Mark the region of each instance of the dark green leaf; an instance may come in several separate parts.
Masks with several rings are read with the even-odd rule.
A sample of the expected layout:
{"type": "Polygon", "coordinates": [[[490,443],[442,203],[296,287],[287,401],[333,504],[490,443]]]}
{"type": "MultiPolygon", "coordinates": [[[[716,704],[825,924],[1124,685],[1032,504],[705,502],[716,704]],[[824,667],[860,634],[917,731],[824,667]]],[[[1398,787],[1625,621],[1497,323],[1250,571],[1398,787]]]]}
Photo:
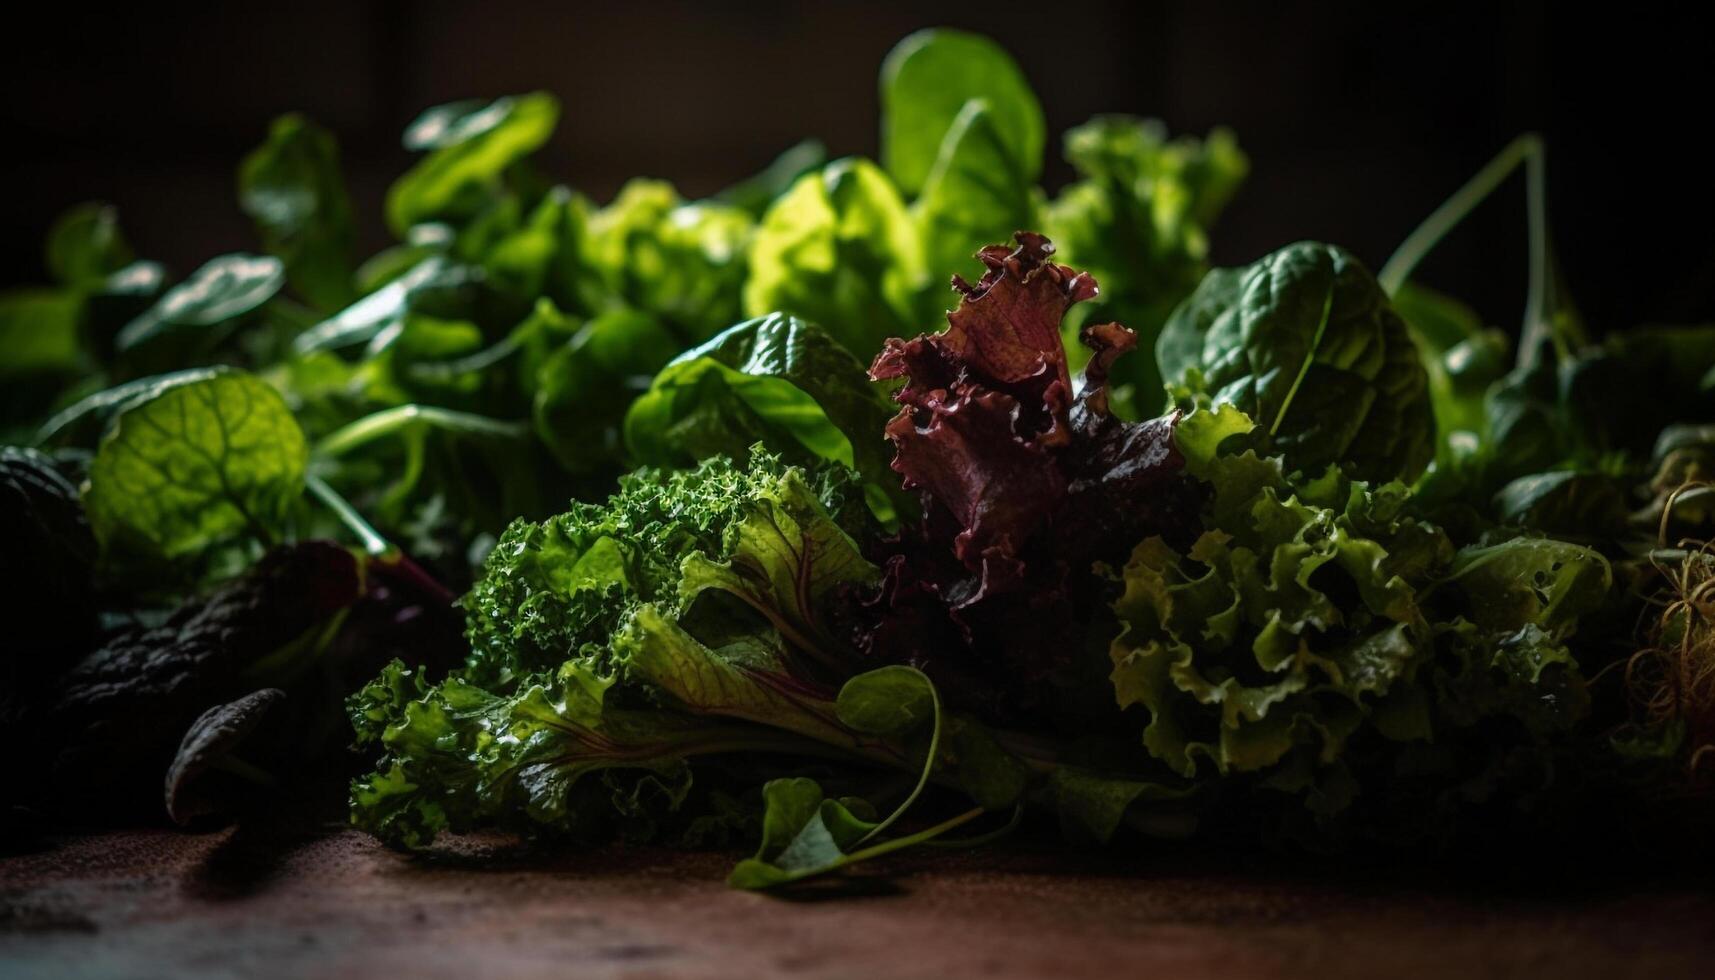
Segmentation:
{"type": "Polygon", "coordinates": [[[76,206],[62,214],[49,232],[46,250],[46,260],[49,271],[60,283],[77,290],[100,288],[108,276],[134,261],[135,255],[119,229],[117,208],[102,202],[91,202],[76,206]]]}
{"type": "Polygon", "coordinates": [[[653,465],[686,465],[720,452],[737,456],[758,440],[777,452],[801,448],[819,457],[854,467],[874,486],[896,489],[898,482],[890,467],[890,452],[880,432],[895,410],[880,389],[868,379],[866,366],[817,326],[787,315],[773,314],[735,325],[701,346],[681,354],[657,374],[648,391],[632,405],[625,422],[626,443],[636,460],[653,465]]]}
{"type": "Polygon", "coordinates": [[[319,309],[341,309],[355,297],[351,256],[354,236],[350,206],[340,172],[337,146],[332,134],[302,116],[291,113],[274,121],[266,142],[246,157],[240,168],[238,182],[240,207],[256,222],[266,250],[284,261],[286,276],[298,293],[319,309]]]}
{"type": "Polygon", "coordinates": [[[121,354],[148,349],[160,356],[159,348],[169,346],[204,352],[225,336],[236,321],[254,312],[278,294],[285,283],[284,267],[278,258],[237,253],[210,260],[193,275],[164,294],[156,304],[119,331],[115,344],[121,354]]]}
{"type": "Polygon", "coordinates": [[[1369,272],[1349,252],[1319,243],[1297,243],[1242,269],[1213,271],[1167,323],[1156,348],[1163,374],[1173,383],[1239,407],[1269,433],[1291,467],[1312,474],[1337,464],[1362,479],[1415,479],[1432,458],[1436,436],[1426,374],[1410,334],[1369,272]]]}
{"type": "Polygon", "coordinates": [[[536,433],[565,468],[573,472],[597,472],[623,458],[622,428],[633,400],[648,386],[650,377],[673,356],[679,345],[671,333],[650,314],[618,309],[592,318],[542,364],[537,375],[533,414],[536,433]]]}
{"type": "Polygon", "coordinates": [[[1501,521],[1575,540],[1601,540],[1625,533],[1628,511],[1623,493],[1612,478],[1600,474],[1560,471],[1521,477],[1508,483],[1495,496],[1495,514],[1501,521]]]}

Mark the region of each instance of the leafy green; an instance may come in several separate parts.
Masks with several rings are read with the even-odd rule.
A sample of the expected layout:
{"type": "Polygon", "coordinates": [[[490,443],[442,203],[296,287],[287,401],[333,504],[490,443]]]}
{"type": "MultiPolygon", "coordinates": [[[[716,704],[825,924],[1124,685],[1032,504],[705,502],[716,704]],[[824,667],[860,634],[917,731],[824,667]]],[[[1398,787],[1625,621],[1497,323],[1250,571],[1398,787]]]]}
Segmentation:
{"type": "Polygon", "coordinates": [[[749,249],[750,272],[743,291],[745,313],[753,317],[781,311],[822,326],[850,351],[876,350],[887,336],[909,334],[916,330],[917,297],[927,275],[919,232],[891,180],[869,161],[844,158],[799,179],[764,215],[749,249]]]}
{"type": "Polygon", "coordinates": [[[966,32],[941,28],[919,31],[898,43],[882,65],[880,85],[883,116],[882,157],[885,168],[905,193],[914,194],[925,188],[941,154],[944,137],[970,99],[989,99],[994,133],[1027,182],[1034,182],[1040,173],[1045,137],[1044,116],[1033,92],[1011,56],[988,38],[966,32]]]}
{"type": "Polygon", "coordinates": [[[331,134],[299,114],[289,114],[274,120],[267,141],[243,160],[238,179],[240,207],[255,220],[267,251],[284,261],[286,276],[295,289],[315,306],[326,309],[339,309],[354,299],[352,253],[354,234],[350,205],[340,173],[337,147],[331,134]]]}
{"type": "MultiPolygon", "coordinates": [[[[765,454],[756,456],[748,469],[717,456],[686,472],[641,471],[621,479],[618,493],[605,505],[578,503],[569,511],[539,523],[518,521],[506,530],[484,564],[484,575],[466,599],[475,667],[483,677],[515,677],[577,658],[605,667],[611,659],[608,642],[634,607],[649,601],[675,612],[682,604],[681,583],[687,558],[697,554],[716,564],[733,561],[747,515],[772,516],[777,508],[803,515],[793,522],[833,545],[844,539],[845,512],[862,503],[846,478],[833,474],[818,496],[798,471],[765,454]]],[[[817,569],[818,555],[805,553],[796,539],[779,541],[774,553],[792,562],[783,580],[793,582],[817,569]]],[[[803,623],[815,613],[794,594],[789,621],[803,623]]],[[[849,543],[836,551],[852,552],[849,543]]],[[[765,568],[763,579],[775,580],[765,568]]]]}
{"type": "Polygon", "coordinates": [[[294,353],[305,354],[366,344],[400,330],[409,314],[420,310],[426,312],[447,305],[463,305],[472,289],[476,275],[470,267],[450,262],[441,256],[430,256],[421,260],[385,284],[334,315],[298,335],[293,342],[294,353]]]}
{"type": "MultiPolygon", "coordinates": [[[[1395,539],[1433,533],[1397,512],[1403,488],[1329,489],[1327,502],[1309,500],[1288,483],[1278,460],[1261,458],[1253,451],[1209,456],[1195,448],[1216,439],[1198,432],[1233,428],[1234,408],[1195,411],[1181,423],[1188,471],[1212,485],[1210,528],[1183,552],[1154,537],[1137,544],[1123,572],[1124,592],[1113,607],[1124,628],[1112,644],[1113,686],[1120,707],[1141,705],[1150,716],[1142,741],[1152,755],[1187,777],[1206,759],[1221,773],[1269,768],[1298,748],[1331,763],[1373,702],[1410,680],[1428,640],[1428,626],[1411,587],[1398,573],[1395,539]]],[[[1430,547],[1451,551],[1442,541],[1430,547]]]]}
{"type": "Polygon", "coordinates": [[[69,209],[57,219],[47,235],[46,261],[49,272],[62,284],[78,289],[98,288],[109,276],[135,261],[135,255],[120,229],[116,209],[111,205],[101,202],[90,202],[69,209]]]}
{"type": "Polygon", "coordinates": [[[742,210],[709,202],[685,204],[670,185],[657,181],[635,180],[627,184],[613,202],[589,219],[589,241],[597,267],[603,272],[609,294],[633,308],[648,311],[664,320],[683,342],[702,340],[738,319],[739,288],[743,280],[745,247],[754,222],[742,210]]]}
{"type": "Polygon", "coordinates": [[[666,327],[648,314],[630,310],[617,310],[589,319],[566,344],[550,355],[539,370],[533,409],[536,432],[564,466],[573,471],[588,471],[608,466],[623,456],[626,412],[650,377],[673,357],[678,345],[666,327]]]}
{"type": "Polygon", "coordinates": [[[832,701],[794,678],[804,669],[838,662],[840,642],[823,627],[823,607],[837,587],[874,575],[800,471],[759,453],[747,470],[716,458],[689,472],[634,474],[606,506],[584,505],[542,524],[516,523],[491,552],[482,580],[467,599],[474,661],[465,674],[433,688],[405,684],[397,671],[386,673],[351,702],[359,732],[380,739],[393,761],[354,786],[354,813],[359,823],[393,841],[419,847],[443,826],[461,830],[488,821],[578,833],[580,813],[569,805],[588,772],[611,768],[638,769],[689,783],[686,757],[816,744],[864,757],[861,730],[843,724],[832,701]],[[610,704],[615,686],[626,705],[610,704]]]}
{"type": "Polygon", "coordinates": [[[1435,425],[1425,371],[1409,333],[1368,271],[1352,255],[1336,247],[1308,242],[1288,246],[1245,268],[1214,270],[1168,321],[1155,348],[1163,374],[1174,384],[1240,408],[1266,430],[1293,469],[1313,474],[1336,463],[1365,480],[1416,479],[1433,457],[1435,425]]]}
{"type": "Polygon", "coordinates": [[[762,171],[718,193],[715,199],[743,210],[759,219],[772,203],[803,175],[820,167],[827,162],[827,149],[819,140],[807,139],[795,144],[784,151],[762,171]]]}
{"type": "Polygon", "coordinates": [[[632,405],[625,421],[626,442],[634,459],[649,465],[683,465],[719,454],[737,455],[758,440],[777,453],[803,452],[855,468],[869,482],[881,489],[894,485],[885,442],[877,436],[894,411],[880,389],[869,380],[865,366],[817,326],[787,315],[773,314],[735,325],[711,340],[678,356],[657,374],[649,390],[632,405]]]}
{"type": "Polygon", "coordinates": [[[968,101],[949,125],[933,165],[911,210],[922,239],[928,268],[935,272],[962,268],[983,245],[1008,239],[1014,232],[1038,225],[1032,182],[1035,175],[1018,159],[1000,131],[998,115],[985,98],[968,101]]]}
{"type": "Polygon", "coordinates": [[[237,253],[212,259],[183,282],[166,291],[155,304],[124,327],[114,340],[118,353],[132,362],[165,365],[204,358],[226,339],[244,318],[249,317],[275,297],[285,284],[284,266],[278,258],[237,253]]]}
{"type": "Polygon", "coordinates": [[[486,192],[511,165],[546,143],[559,117],[559,101],[547,93],[539,92],[521,96],[500,98],[478,109],[465,104],[432,110],[406,131],[407,148],[429,149],[431,153],[392,185],[388,192],[386,209],[390,227],[401,237],[412,226],[431,219],[468,216],[482,201],[486,192]]]}
{"type": "Polygon", "coordinates": [[[259,379],[241,372],[229,371],[166,388],[118,413],[91,462],[83,497],[92,530],[104,550],[173,559],[195,554],[232,535],[248,534],[264,541],[273,540],[302,491],[307,458],[304,436],[279,395],[259,379]]]}
{"type": "Polygon", "coordinates": [[[539,164],[561,110],[547,93],[448,103],[421,113],[402,140],[420,159],[386,194],[390,246],[362,257],[333,134],[298,115],[282,116],[240,167],[236,190],[265,254],[227,253],[180,281],[132,250],[110,204],[79,204],[54,223],[44,248],[51,283],[0,295],[0,437],[44,447],[0,452],[12,644],[0,721],[35,786],[88,817],[132,815],[137,792],[181,818],[225,799],[222,778],[330,773],[332,695],[372,676],[345,704],[370,772],[351,785],[352,820],[392,844],[427,848],[441,832],[496,827],[528,836],[760,844],[730,879],[739,888],[783,887],[910,847],[984,844],[1038,811],[1076,843],[1208,833],[1260,840],[1416,842],[1489,836],[1513,854],[1546,815],[1584,840],[1597,812],[1656,830],[1696,769],[1703,648],[1697,592],[1715,475],[1715,333],[1706,327],[1595,330],[1580,321],[1552,262],[1540,137],[1521,136],[1409,236],[1377,280],[1340,248],[1299,242],[1242,269],[1208,269],[1209,232],[1250,166],[1230,132],[1172,138],[1154,120],[1102,114],[1064,135],[1072,184],[1041,188],[1045,116],[1013,58],[981,36],[937,28],[902,40],[880,74],[881,166],[800,142],[754,177],[697,201],[662,180],[630,180],[605,204],[552,181],[539,164]],[[1532,256],[1522,332],[1411,279],[1426,252],[1516,168],[1524,167],[1532,256]],[[993,814],[996,830],[948,840],[950,830],[993,814]]]}
{"type": "MultiPolygon", "coordinates": [[[[1065,134],[1065,154],[1081,178],[1061,191],[1046,207],[1043,220],[1063,259],[1089,271],[1104,288],[1085,315],[1068,323],[1068,344],[1086,318],[1119,321],[1138,333],[1144,350],[1152,350],[1160,330],[1175,306],[1195,289],[1207,269],[1208,231],[1248,171],[1248,163],[1230,132],[1218,128],[1203,140],[1185,137],[1170,140],[1157,121],[1112,115],[1097,117],[1065,134]]],[[[1161,404],[1162,374],[1147,356],[1123,360],[1116,384],[1129,384],[1140,416],[1151,416],[1161,404]]]]}

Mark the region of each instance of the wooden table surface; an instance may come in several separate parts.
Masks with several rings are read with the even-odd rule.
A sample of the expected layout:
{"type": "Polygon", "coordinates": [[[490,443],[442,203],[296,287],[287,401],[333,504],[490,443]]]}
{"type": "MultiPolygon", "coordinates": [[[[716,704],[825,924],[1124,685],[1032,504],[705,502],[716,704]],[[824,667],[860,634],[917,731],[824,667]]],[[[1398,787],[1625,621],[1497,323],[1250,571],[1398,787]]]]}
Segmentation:
{"type": "Polygon", "coordinates": [[[1313,861],[1283,867],[1234,859],[1216,867],[1167,849],[1126,855],[1072,854],[1042,845],[903,855],[873,873],[791,900],[731,891],[722,884],[731,856],[634,848],[542,853],[494,838],[467,840],[451,853],[419,860],[392,853],[353,831],[330,829],[287,837],[232,829],[196,835],[154,830],[52,838],[33,851],[0,858],[0,977],[283,977],[350,978],[633,977],[1387,977],[1715,977],[1715,892],[1693,880],[1658,884],[1445,883],[1313,861]]]}

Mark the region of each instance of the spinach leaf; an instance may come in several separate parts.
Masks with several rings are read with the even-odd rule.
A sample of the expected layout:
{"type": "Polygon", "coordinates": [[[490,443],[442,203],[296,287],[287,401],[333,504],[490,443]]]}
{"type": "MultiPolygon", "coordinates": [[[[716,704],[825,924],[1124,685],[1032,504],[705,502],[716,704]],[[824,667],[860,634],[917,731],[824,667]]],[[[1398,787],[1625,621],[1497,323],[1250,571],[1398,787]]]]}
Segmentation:
{"type": "Polygon", "coordinates": [[[307,459],[305,438],[278,393],[259,379],[238,371],[223,371],[203,379],[166,388],[120,412],[91,461],[83,499],[95,537],[106,553],[173,559],[189,556],[233,535],[247,534],[265,541],[273,540],[302,492],[307,459]]]}
{"type": "Polygon", "coordinates": [[[283,263],[275,257],[237,253],[212,259],[183,282],[168,290],[155,304],[119,331],[115,342],[118,353],[132,363],[160,369],[189,360],[193,363],[209,354],[247,318],[273,299],[286,283],[283,263]]]}
{"type": "Polygon", "coordinates": [[[536,434],[566,470],[577,473],[598,472],[613,465],[624,456],[623,430],[628,408],[649,383],[649,378],[673,357],[679,346],[671,331],[648,313],[621,308],[595,317],[581,326],[567,343],[547,357],[537,373],[533,415],[536,434]]]}
{"type": "Polygon", "coordinates": [[[716,454],[740,455],[759,440],[777,452],[803,451],[856,468],[865,479],[878,488],[896,487],[882,430],[895,411],[881,389],[869,380],[866,366],[817,326],[785,314],[771,314],[734,326],[699,347],[685,352],[659,371],[648,391],[633,404],[625,419],[626,444],[637,461],[652,465],[687,465],[716,454]]]}
{"type": "Polygon", "coordinates": [[[558,122],[559,101],[547,93],[538,92],[514,97],[503,97],[471,112],[464,104],[456,111],[443,106],[432,119],[420,118],[405,134],[408,147],[432,147],[432,153],[395,182],[388,191],[386,209],[390,228],[402,238],[414,224],[450,216],[467,217],[479,209],[486,196],[508,167],[544,145],[558,122]]]}
{"type": "Polygon", "coordinates": [[[1657,434],[1673,423],[1715,421],[1715,325],[1676,327],[1648,327],[1611,334],[1602,344],[1586,348],[1560,366],[1561,397],[1566,408],[1566,425],[1590,458],[1609,453],[1623,453],[1635,459],[1647,458],[1657,434]]]}
{"type": "Polygon", "coordinates": [[[911,211],[924,244],[927,267],[933,275],[950,275],[950,270],[964,268],[981,248],[993,242],[1008,240],[1015,232],[1037,226],[1032,177],[1022,161],[1015,158],[997,126],[997,115],[985,98],[968,101],[947,130],[935,162],[911,211]]]}
{"type": "Polygon", "coordinates": [[[467,266],[452,262],[441,256],[428,256],[389,282],[333,316],[298,335],[291,345],[296,353],[303,354],[367,344],[389,331],[399,330],[410,312],[446,307],[465,308],[473,303],[480,273],[467,266]]]}
{"type": "Polygon", "coordinates": [[[1625,496],[1615,480],[1603,474],[1556,471],[1521,477],[1509,482],[1496,493],[1494,500],[1495,516],[1503,522],[1537,530],[1575,541],[1604,541],[1622,535],[1627,528],[1628,512],[1625,496]]]}
{"type": "Polygon", "coordinates": [[[983,98],[990,101],[994,129],[1029,184],[1039,177],[1045,141],[1045,122],[1037,98],[1012,57],[992,40],[976,34],[948,29],[927,29],[910,35],[893,48],[882,65],[880,84],[883,117],[882,156],[884,166],[905,194],[915,194],[924,188],[939,156],[944,137],[969,99],[983,98]]]}
{"type": "Polygon", "coordinates": [[[244,159],[238,175],[239,206],[255,221],[267,251],[284,261],[286,277],[297,292],[319,309],[339,309],[355,298],[351,255],[354,237],[350,205],[340,173],[337,145],[332,134],[299,114],[289,114],[274,120],[267,141],[244,159]]]}
{"type": "Polygon", "coordinates": [[[1346,467],[1353,475],[1367,480],[1416,479],[1433,456],[1435,427],[1425,370],[1408,330],[1368,271],[1353,256],[1338,247],[1308,242],[1288,246],[1245,268],[1214,270],[1168,321],[1156,346],[1161,370],[1171,383],[1240,408],[1270,435],[1293,469],[1316,474],[1331,464],[1346,467]]]}

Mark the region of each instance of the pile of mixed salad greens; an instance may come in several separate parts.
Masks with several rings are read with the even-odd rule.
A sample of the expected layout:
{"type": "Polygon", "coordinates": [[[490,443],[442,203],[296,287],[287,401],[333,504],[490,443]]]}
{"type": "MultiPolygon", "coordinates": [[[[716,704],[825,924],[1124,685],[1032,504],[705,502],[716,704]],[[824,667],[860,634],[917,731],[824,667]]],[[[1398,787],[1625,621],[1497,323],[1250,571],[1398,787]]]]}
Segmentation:
{"type": "Polygon", "coordinates": [[[750,181],[690,203],[663,181],[634,180],[604,207],[546,179],[529,158],[552,134],[559,107],[546,93],[431,108],[404,135],[423,158],[388,191],[385,216],[401,243],[354,265],[353,222],[332,136],[301,116],[284,116],[239,170],[238,195],[263,250],[217,257],[182,280],[132,253],[109,205],[80,206],[55,224],[46,250],[55,285],[0,296],[0,513],[8,646],[0,718],[9,747],[8,819],[127,820],[162,812],[183,823],[237,816],[289,786],[349,777],[351,822],[395,846],[429,848],[440,833],[493,827],[541,838],[759,845],[731,877],[738,887],[779,886],[912,845],[984,842],[1046,817],[1074,841],[1193,836],[1331,847],[1546,841],[1661,833],[1703,814],[1715,720],[1715,326],[1588,332],[1553,275],[1539,141],[1522,137],[1413,233],[1377,275],[1340,247],[1300,241],[1240,268],[1208,268],[1206,235],[1248,169],[1231,134],[1169,139],[1154,121],[1103,115],[1065,135],[1077,180],[1050,197],[1038,185],[1046,139],[1041,108],[1012,60],[985,38],[941,29],[906,38],[882,66],[882,160],[834,159],[806,141],[750,181]],[[1447,230],[1522,166],[1530,205],[1531,270],[1524,326],[1516,338],[1409,276],[1447,230]]]}

